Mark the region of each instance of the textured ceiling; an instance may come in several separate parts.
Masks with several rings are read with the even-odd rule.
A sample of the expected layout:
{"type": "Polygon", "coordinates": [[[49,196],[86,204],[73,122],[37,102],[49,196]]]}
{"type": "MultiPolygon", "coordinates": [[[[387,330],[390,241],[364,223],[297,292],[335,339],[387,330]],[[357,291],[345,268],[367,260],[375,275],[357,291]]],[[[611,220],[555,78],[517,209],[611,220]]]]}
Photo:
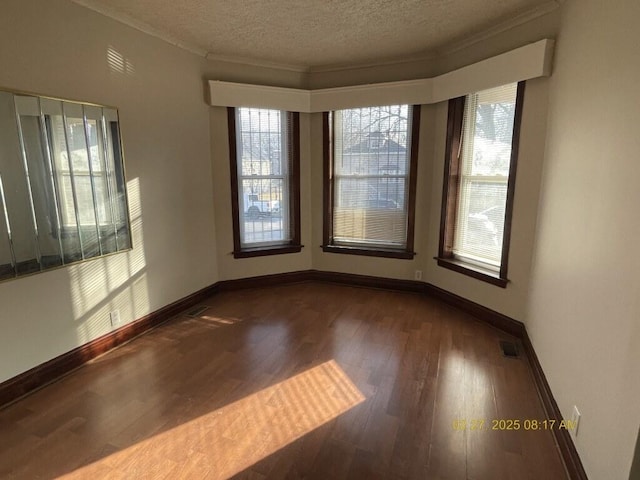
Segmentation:
{"type": "Polygon", "coordinates": [[[555,8],[558,0],[180,0],[73,0],[78,3],[194,51],[215,58],[232,58],[237,61],[271,63],[304,69],[334,66],[352,66],[385,62],[429,55],[495,28],[495,24],[506,25],[522,21],[555,8]]]}

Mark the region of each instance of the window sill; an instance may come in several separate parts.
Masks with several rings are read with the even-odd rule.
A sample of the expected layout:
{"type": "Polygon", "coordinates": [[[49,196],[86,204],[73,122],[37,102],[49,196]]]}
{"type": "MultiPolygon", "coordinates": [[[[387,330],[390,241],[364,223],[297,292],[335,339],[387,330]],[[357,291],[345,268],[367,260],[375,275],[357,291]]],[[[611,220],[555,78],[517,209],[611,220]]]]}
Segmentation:
{"type": "Polygon", "coordinates": [[[260,247],[252,248],[248,248],[233,252],[234,258],[248,258],[262,256],[278,255],[280,254],[299,253],[302,249],[304,245],[277,245],[275,246],[260,247]]]}
{"type": "Polygon", "coordinates": [[[354,247],[338,245],[323,245],[322,248],[324,252],[333,253],[358,255],[367,256],[388,258],[407,259],[413,259],[416,254],[417,253],[401,250],[378,248],[354,247]]]}
{"type": "Polygon", "coordinates": [[[508,279],[500,277],[498,272],[484,269],[478,266],[469,264],[454,258],[435,257],[439,266],[452,270],[457,272],[503,288],[507,287],[508,279]]]}

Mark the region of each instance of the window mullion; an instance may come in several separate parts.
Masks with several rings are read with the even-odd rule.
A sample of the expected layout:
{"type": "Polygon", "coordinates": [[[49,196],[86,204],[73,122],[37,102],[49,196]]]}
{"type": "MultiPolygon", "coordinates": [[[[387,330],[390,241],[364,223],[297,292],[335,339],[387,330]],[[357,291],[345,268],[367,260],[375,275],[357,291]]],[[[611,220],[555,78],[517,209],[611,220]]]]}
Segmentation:
{"type": "Polygon", "coordinates": [[[76,227],[79,243],[81,257],[84,261],[85,255],[83,237],[81,230],[76,187],[72,162],[71,151],[69,143],[68,126],[68,120],[65,111],[65,106],[63,102],[62,107],[62,117],[64,132],[64,140],[67,154],[68,172],[70,179],[74,209],[76,227]]]}
{"type": "Polygon", "coordinates": [[[104,108],[100,108],[100,119],[103,143],[104,157],[104,170],[105,174],[109,207],[111,218],[111,225],[113,229],[115,248],[117,252],[119,248],[118,227],[119,214],[117,214],[117,207],[114,205],[116,201],[116,189],[114,185],[113,173],[111,170],[111,162],[109,161],[110,153],[110,148],[107,133],[107,124],[104,112],[104,108]]]}
{"type": "Polygon", "coordinates": [[[92,160],[90,142],[90,134],[85,107],[83,104],[82,109],[82,118],[85,135],[85,142],[89,172],[89,179],[93,202],[94,218],[96,226],[96,237],[98,245],[99,254],[103,256],[103,241],[100,226],[100,221],[98,213],[98,206],[92,160]]]}
{"type": "Polygon", "coordinates": [[[462,179],[466,179],[471,180],[476,182],[489,183],[493,183],[508,184],[508,177],[500,175],[494,176],[478,175],[468,174],[464,174],[459,176],[462,179]]]}

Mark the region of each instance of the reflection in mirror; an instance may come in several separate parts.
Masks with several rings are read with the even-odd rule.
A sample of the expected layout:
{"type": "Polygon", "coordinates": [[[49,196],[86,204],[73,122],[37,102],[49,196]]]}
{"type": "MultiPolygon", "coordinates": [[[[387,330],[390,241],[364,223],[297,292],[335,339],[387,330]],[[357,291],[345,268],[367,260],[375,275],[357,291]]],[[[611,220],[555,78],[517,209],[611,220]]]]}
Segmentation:
{"type": "Polygon", "coordinates": [[[131,241],[123,163],[117,113],[116,109],[22,94],[0,91],[0,280],[40,271],[83,260],[130,249],[131,241]]]}
{"type": "Polygon", "coordinates": [[[0,144],[0,156],[2,160],[0,172],[2,179],[8,236],[9,245],[12,250],[13,269],[16,275],[24,274],[39,270],[35,236],[33,230],[32,210],[29,195],[28,177],[25,175],[20,144],[20,139],[13,94],[0,92],[0,130],[2,137],[0,144]]]}

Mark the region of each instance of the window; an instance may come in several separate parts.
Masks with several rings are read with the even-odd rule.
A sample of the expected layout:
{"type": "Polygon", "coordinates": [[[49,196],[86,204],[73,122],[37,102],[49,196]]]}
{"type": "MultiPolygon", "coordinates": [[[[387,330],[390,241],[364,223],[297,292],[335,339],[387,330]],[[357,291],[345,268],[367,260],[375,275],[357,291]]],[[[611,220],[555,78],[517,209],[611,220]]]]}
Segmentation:
{"type": "Polygon", "coordinates": [[[111,108],[0,91],[0,216],[4,217],[0,224],[0,278],[10,278],[112,253],[131,249],[131,240],[123,165],[121,153],[117,111],[111,108]]]}
{"type": "Polygon", "coordinates": [[[524,83],[508,85],[468,95],[449,101],[449,113],[440,244],[438,261],[439,265],[467,274],[500,286],[506,287],[511,221],[524,83]]]}
{"type": "Polygon", "coordinates": [[[284,253],[300,252],[302,247],[300,243],[299,180],[299,113],[245,107],[228,109],[234,239],[234,257],[239,258],[284,253]]]}
{"type": "Polygon", "coordinates": [[[325,113],[324,122],[325,191],[324,196],[324,233],[323,250],[327,252],[342,253],[410,259],[414,257],[413,244],[418,138],[420,106],[395,105],[351,109],[325,113]]]}

